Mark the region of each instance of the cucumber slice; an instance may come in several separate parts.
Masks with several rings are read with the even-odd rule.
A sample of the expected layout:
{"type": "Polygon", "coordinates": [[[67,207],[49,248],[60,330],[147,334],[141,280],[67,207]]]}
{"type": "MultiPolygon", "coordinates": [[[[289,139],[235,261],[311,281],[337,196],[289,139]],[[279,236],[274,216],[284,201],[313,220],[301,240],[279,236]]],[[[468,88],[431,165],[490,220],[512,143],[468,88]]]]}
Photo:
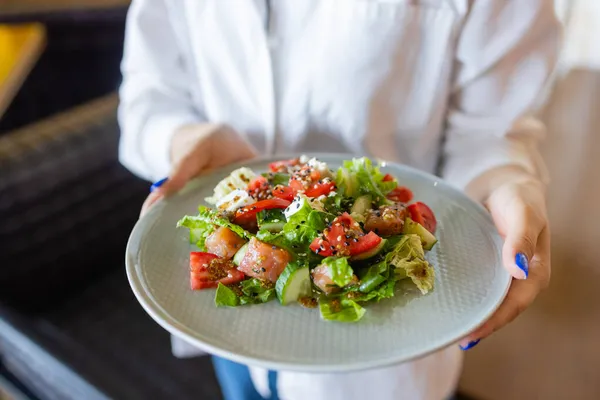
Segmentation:
{"type": "Polygon", "coordinates": [[[248,244],[247,243],[243,245],[236,253],[233,258],[233,263],[237,266],[239,266],[246,253],[248,248],[248,244]]]}
{"type": "Polygon", "coordinates": [[[281,304],[286,305],[297,301],[299,298],[309,296],[311,295],[312,289],[309,268],[307,267],[302,267],[297,269],[291,268],[289,264],[276,281],[276,292],[281,304]]]}
{"type": "Polygon", "coordinates": [[[351,258],[352,261],[356,261],[365,260],[370,258],[373,257],[381,252],[386,246],[386,242],[387,240],[382,238],[381,242],[375,247],[374,248],[370,250],[357,255],[351,258]]]}
{"type": "Polygon", "coordinates": [[[283,228],[286,222],[286,218],[284,214],[283,210],[277,209],[273,209],[269,210],[265,210],[261,211],[257,214],[257,219],[258,225],[260,229],[265,230],[272,232],[280,232],[283,228]]]}
{"type": "Polygon", "coordinates": [[[355,214],[362,215],[372,208],[372,200],[370,195],[363,195],[356,199],[351,209],[351,214],[355,214]]]}
{"type": "Polygon", "coordinates": [[[435,236],[420,224],[411,220],[410,218],[406,218],[404,226],[403,233],[408,234],[414,234],[418,236],[421,240],[424,250],[431,250],[437,242],[437,240],[435,236]]]}

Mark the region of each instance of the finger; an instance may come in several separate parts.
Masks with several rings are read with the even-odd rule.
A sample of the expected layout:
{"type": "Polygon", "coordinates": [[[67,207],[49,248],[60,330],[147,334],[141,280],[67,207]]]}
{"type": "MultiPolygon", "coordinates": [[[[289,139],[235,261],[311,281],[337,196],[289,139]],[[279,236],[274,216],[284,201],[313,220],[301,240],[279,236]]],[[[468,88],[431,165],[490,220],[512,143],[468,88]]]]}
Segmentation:
{"type": "Polygon", "coordinates": [[[255,148],[248,142],[242,139],[235,131],[228,127],[220,127],[219,129],[215,128],[202,133],[202,139],[197,141],[181,160],[177,164],[174,168],[168,180],[159,190],[166,196],[172,195],[180,190],[192,179],[209,169],[221,167],[232,163],[254,158],[257,154],[255,148]],[[205,133],[211,131],[211,136],[205,133]]]}
{"type": "Polygon", "coordinates": [[[140,218],[146,214],[148,212],[152,205],[153,205],[159,200],[164,197],[161,193],[155,190],[156,191],[151,192],[144,202],[140,213],[140,218]]]}
{"type": "Polygon", "coordinates": [[[168,180],[157,190],[164,196],[169,196],[181,190],[190,180],[196,176],[205,168],[209,161],[209,157],[205,154],[202,154],[207,147],[200,143],[194,148],[178,162],[173,169],[168,180]]]}
{"type": "Polygon", "coordinates": [[[549,283],[551,273],[550,256],[550,232],[549,228],[545,228],[542,232],[537,243],[536,253],[532,259],[529,279],[525,280],[513,280],[507,296],[502,304],[489,320],[463,340],[460,343],[462,349],[468,349],[472,347],[480,340],[490,335],[494,332],[512,321],[528,307],[529,307],[541,290],[545,289],[549,283]]]}
{"type": "Polygon", "coordinates": [[[535,254],[537,241],[546,224],[546,219],[539,215],[537,211],[528,206],[524,206],[516,209],[510,217],[510,223],[507,225],[505,241],[503,248],[503,262],[505,267],[514,278],[519,279],[527,279],[530,271],[530,262],[535,254]]]}

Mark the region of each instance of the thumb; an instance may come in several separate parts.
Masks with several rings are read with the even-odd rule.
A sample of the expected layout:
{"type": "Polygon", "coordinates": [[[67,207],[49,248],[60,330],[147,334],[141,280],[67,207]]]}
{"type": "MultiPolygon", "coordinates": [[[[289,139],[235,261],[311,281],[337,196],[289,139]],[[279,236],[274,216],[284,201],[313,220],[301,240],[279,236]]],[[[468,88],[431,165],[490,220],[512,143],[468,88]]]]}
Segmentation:
{"type": "Polygon", "coordinates": [[[544,221],[533,213],[528,212],[525,208],[514,213],[510,223],[506,228],[507,232],[503,249],[503,254],[504,266],[515,279],[527,279],[529,272],[529,265],[534,256],[538,239],[544,227],[544,221]]]}

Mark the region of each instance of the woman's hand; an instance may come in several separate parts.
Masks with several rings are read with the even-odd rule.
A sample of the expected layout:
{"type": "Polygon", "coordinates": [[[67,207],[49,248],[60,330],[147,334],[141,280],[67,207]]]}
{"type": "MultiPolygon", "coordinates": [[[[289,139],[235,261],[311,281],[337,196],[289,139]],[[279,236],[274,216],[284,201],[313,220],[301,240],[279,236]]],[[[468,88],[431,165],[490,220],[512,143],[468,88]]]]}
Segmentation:
{"type": "Polygon", "coordinates": [[[162,180],[154,184],[149,195],[142,206],[141,215],[145,214],[152,205],[161,198],[175,193],[183,188],[191,179],[208,170],[255,157],[256,153],[254,148],[229,126],[217,124],[195,124],[182,127],[174,135],[171,144],[171,159],[174,167],[168,178],[162,180]]]}
{"type": "Polygon", "coordinates": [[[489,320],[460,343],[462,349],[466,350],[476,345],[479,341],[512,321],[532,303],[540,291],[548,286],[551,272],[550,257],[550,230],[547,219],[544,184],[533,178],[522,176],[517,179],[505,181],[494,189],[485,204],[489,210],[500,233],[505,239],[502,255],[504,266],[514,278],[507,296],[501,306],[489,320]]]}

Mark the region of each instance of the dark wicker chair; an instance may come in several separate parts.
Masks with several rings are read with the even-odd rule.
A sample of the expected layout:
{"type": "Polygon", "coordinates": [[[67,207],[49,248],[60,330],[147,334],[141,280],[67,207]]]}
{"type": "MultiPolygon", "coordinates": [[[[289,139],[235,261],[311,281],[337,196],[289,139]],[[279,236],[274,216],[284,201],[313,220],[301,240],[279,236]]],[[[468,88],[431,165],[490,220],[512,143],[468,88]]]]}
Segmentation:
{"type": "Polygon", "coordinates": [[[115,115],[116,96],[110,96],[0,137],[0,359],[4,370],[40,399],[219,399],[220,395],[208,357],[178,361],[170,353],[169,335],[149,318],[138,304],[128,286],[123,263],[125,244],[129,233],[138,216],[140,206],[148,191],[148,184],[133,176],[117,162],[117,149],[119,133],[115,115]]]}

